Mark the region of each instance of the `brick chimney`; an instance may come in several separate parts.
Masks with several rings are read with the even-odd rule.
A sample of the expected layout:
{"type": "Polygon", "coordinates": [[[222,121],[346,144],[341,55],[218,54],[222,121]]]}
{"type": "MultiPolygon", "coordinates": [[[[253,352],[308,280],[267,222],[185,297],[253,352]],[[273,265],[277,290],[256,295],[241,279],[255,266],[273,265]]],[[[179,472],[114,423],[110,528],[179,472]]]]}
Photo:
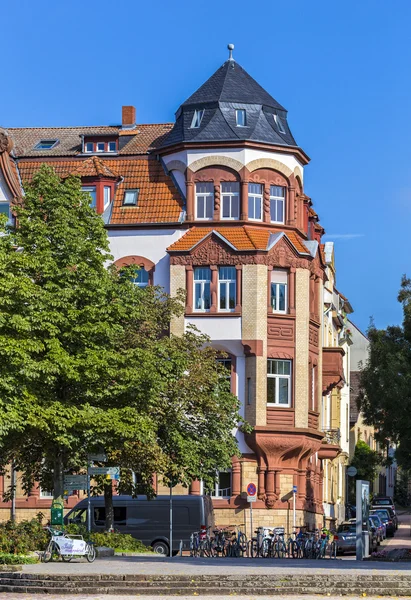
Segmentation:
{"type": "Polygon", "coordinates": [[[125,128],[131,128],[135,127],[136,123],[136,110],[134,106],[123,106],[122,109],[122,127],[125,128]]]}

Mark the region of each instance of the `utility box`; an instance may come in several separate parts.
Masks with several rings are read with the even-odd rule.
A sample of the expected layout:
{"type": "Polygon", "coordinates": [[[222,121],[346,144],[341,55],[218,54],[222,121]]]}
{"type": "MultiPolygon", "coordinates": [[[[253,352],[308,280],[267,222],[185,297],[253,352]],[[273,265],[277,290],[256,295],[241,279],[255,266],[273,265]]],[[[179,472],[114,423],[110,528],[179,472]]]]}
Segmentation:
{"type": "Polygon", "coordinates": [[[64,515],[63,504],[58,502],[53,502],[52,506],[51,507],[51,513],[50,524],[55,526],[59,525],[63,526],[64,522],[64,515]]]}

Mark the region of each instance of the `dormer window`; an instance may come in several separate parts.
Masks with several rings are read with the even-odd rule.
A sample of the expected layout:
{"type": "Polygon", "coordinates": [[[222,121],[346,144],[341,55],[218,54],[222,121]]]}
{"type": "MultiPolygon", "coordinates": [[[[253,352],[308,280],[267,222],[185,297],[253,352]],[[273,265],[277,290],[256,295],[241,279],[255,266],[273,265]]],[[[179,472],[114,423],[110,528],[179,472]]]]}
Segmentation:
{"type": "Polygon", "coordinates": [[[105,143],[103,142],[98,142],[96,145],[96,151],[99,152],[104,152],[105,150],[105,143]]]}
{"type": "Polygon", "coordinates": [[[126,190],[124,195],[123,204],[125,206],[137,206],[138,195],[139,193],[139,189],[135,189],[133,190],[126,190]]]}
{"type": "Polygon", "coordinates": [[[202,119],[205,111],[203,110],[205,109],[201,109],[199,110],[195,110],[192,121],[191,126],[191,128],[199,128],[201,124],[202,119]]]}
{"type": "Polygon", "coordinates": [[[35,149],[42,150],[49,150],[53,148],[58,144],[58,140],[54,139],[55,140],[42,140],[36,144],[35,149]]]}
{"type": "Polygon", "coordinates": [[[94,144],[91,142],[87,142],[85,145],[85,152],[90,153],[92,153],[94,149],[94,144]]]}
{"type": "Polygon", "coordinates": [[[116,152],[116,142],[114,141],[108,143],[108,152],[116,152]]]}
{"type": "Polygon", "coordinates": [[[89,196],[90,207],[96,208],[97,204],[96,187],[97,186],[83,186],[82,189],[83,192],[88,194],[89,196]]]}
{"type": "Polygon", "coordinates": [[[274,120],[277,127],[280,133],[285,134],[286,132],[283,124],[281,119],[278,115],[274,115],[274,120]]]}
{"type": "Polygon", "coordinates": [[[245,127],[246,125],[246,110],[244,109],[237,109],[236,112],[236,125],[241,127],[245,127]]]}

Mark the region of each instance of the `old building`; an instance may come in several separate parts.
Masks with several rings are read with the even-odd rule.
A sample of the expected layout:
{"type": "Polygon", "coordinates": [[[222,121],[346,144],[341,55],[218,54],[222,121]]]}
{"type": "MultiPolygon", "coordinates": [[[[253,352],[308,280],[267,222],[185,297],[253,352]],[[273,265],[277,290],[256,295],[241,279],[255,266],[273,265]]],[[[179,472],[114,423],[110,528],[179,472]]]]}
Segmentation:
{"type": "MultiPolygon", "coordinates": [[[[136,286],[160,285],[173,295],[181,288],[186,292],[185,314],[171,324],[172,334],[181,335],[191,323],[210,336],[213,346],[226,354],[225,363],[230,372],[232,391],[239,396],[244,416],[253,427],[252,434],[237,433],[242,458],[233,460],[231,472],[219,474],[213,492],[217,523],[244,523],[244,493],[248,482],[257,484],[258,500],[254,505],[254,524],[284,525],[290,518],[290,501],[283,498],[296,486],[297,524],[322,526],[324,466],[348,449],[330,437],[329,430],[345,427],[346,379],[344,368],[344,350],[339,346],[344,327],[337,327],[328,339],[323,318],[324,302],[337,321],[344,316],[348,306],[331,283],[327,288],[327,253],[320,250],[323,230],[304,187],[304,171],[310,159],[292,136],[286,110],[233,59],[231,49],[229,59],[177,109],[175,123],[145,125],[137,123],[135,108],[123,106],[121,126],[7,129],[2,138],[7,141],[7,161],[23,183],[28,182],[43,162],[51,164],[60,176],[76,173],[105,222],[117,265],[137,265],[136,286]],[[339,415],[327,407],[336,388],[340,399],[339,415]]],[[[15,192],[10,185],[0,210],[7,210],[15,192]]],[[[202,493],[201,482],[193,482],[189,493],[202,493]]]]}

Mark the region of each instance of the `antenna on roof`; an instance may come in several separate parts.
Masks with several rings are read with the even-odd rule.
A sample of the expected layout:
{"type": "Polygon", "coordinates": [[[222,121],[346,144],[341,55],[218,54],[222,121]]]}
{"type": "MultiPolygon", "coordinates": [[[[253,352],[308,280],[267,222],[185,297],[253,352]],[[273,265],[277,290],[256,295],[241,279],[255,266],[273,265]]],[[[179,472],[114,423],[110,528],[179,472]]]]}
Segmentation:
{"type": "Polygon", "coordinates": [[[229,59],[230,61],[234,60],[232,55],[234,48],[234,44],[228,44],[227,49],[228,47],[229,53],[229,59]]]}

